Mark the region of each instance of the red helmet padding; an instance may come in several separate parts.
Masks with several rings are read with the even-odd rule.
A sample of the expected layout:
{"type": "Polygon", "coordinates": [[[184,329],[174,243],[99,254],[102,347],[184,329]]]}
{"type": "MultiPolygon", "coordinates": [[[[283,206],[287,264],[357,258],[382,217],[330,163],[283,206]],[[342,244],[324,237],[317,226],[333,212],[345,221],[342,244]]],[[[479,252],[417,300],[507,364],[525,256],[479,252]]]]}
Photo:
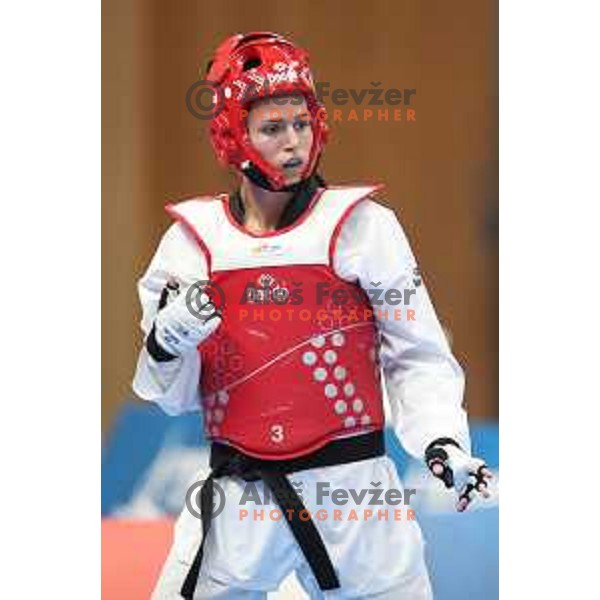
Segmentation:
{"type": "Polygon", "coordinates": [[[210,64],[207,79],[215,84],[217,91],[213,102],[222,102],[222,108],[212,120],[210,129],[212,145],[220,162],[225,165],[232,165],[239,170],[249,160],[260,169],[274,189],[280,189],[286,185],[283,172],[267,163],[254,148],[250,142],[246,125],[246,110],[253,100],[275,96],[303,94],[310,114],[313,140],[308,162],[302,175],[303,180],[313,173],[327,139],[326,110],[317,97],[312,75],[308,62],[308,53],[277,34],[268,32],[253,32],[231,36],[218,47],[210,64]]]}

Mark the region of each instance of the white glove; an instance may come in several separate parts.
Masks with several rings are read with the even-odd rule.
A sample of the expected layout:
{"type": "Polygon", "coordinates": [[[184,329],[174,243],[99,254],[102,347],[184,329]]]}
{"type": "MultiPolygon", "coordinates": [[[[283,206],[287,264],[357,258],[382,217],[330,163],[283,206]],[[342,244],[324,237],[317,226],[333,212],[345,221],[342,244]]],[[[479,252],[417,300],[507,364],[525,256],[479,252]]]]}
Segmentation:
{"type": "Polygon", "coordinates": [[[488,482],[494,477],[483,460],[469,455],[456,445],[452,440],[442,439],[431,444],[425,452],[425,459],[428,467],[434,476],[442,480],[447,488],[455,487],[459,495],[456,507],[459,512],[464,511],[479,492],[485,498],[491,497],[488,488],[488,482]]]}
{"type": "Polygon", "coordinates": [[[179,292],[174,299],[158,312],[154,324],[154,334],[156,341],[160,347],[173,356],[181,356],[189,352],[196,351],[198,345],[209,337],[218,327],[222,320],[221,315],[207,294],[203,292],[194,285],[179,292]]]}

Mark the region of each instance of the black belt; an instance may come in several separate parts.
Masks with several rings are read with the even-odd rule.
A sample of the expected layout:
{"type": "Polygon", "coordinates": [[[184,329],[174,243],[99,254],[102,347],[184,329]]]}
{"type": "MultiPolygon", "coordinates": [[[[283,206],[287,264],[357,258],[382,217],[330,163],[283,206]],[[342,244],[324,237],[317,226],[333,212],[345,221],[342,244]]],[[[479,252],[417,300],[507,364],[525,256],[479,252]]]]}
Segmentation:
{"type": "Polygon", "coordinates": [[[186,600],[192,600],[196,587],[204,552],[204,547],[211,524],[213,507],[214,479],[224,476],[237,476],[247,481],[262,480],[269,489],[284,514],[291,514],[291,518],[286,519],[296,540],[315,576],[321,590],[329,590],[339,588],[340,584],[322,539],[312,519],[302,520],[298,517],[305,508],[301,499],[285,475],[307,469],[344,464],[377,457],[385,453],[384,435],[382,430],[367,434],[335,440],[310,455],[288,460],[264,460],[251,457],[227,445],[216,443],[212,444],[210,462],[212,471],[202,487],[200,494],[200,504],[203,532],[202,541],[181,589],[181,596],[186,600]]]}

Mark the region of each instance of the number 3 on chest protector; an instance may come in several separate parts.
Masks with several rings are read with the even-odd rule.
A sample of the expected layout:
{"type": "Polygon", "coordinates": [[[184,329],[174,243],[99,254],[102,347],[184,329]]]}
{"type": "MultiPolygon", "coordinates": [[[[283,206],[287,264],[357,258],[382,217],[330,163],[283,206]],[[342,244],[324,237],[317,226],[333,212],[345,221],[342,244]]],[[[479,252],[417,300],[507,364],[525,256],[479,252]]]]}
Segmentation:
{"type": "Polygon", "coordinates": [[[280,424],[276,424],[271,426],[270,431],[270,437],[273,442],[279,443],[283,441],[284,437],[284,427],[280,424]]]}

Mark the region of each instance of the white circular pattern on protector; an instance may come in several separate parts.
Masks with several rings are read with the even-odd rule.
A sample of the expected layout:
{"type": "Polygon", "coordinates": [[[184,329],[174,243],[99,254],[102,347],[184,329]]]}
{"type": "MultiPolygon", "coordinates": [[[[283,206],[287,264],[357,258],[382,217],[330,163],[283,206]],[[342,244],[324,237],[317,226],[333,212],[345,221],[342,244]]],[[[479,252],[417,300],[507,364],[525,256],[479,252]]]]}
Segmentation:
{"type": "Polygon", "coordinates": [[[311,345],[316,348],[322,348],[325,344],[326,341],[324,336],[323,335],[319,335],[311,339],[311,345]]]}
{"type": "Polygon", "coordinates": [[[229,395],[227,391],[226,390],[222,390],[217,393],[217,403],[223,406],[227,405],[227,404],[229,400],[229,395]]]}
{"type": "Polygon", "coordinates": [[[330,383],[325,386],[325,394],[328,398],[332,398],[336,397],[338,393],[338,389],[335,385],[330,383]]]}
{"type": "Polygon", "coordinates": [[[363,411],[364,405],[364,404],[361,398],[356,398],[353,402],[352,406],[354,411],[358,413],[363,411]]]}
{"type": "Polygon", "coordinates": [[[346,395],[347,396],[351,396],[354,394],[355,390],[355,386],[351,383],[349,382],[344,385],[344,392],[346,395]]]}
{"type": "Polygon", "coordinates": [[[339,381],[340,381],[346,378],[347,374],[347,372],[345,368],[339,365],[335,367],[334,372],[334,377],[339,381]]]}
{"type": "Polygon", "coordinates": [[[211,425],[210,431],[212,436],[218,436],[220,432],[220,428],[218,426],[214,425],[212,427],[211,425]]]}
{"type": "Polygon", "coordinates": [[[324,367],[319,367],[314,370],[313,375],[313,376],[315,380],[320,382],[324,381],[327,377],[327,371],[324,367]]]}
{"type": "Polygon", "coordinates": [[[356,425],[356,420],[354,417],[350,416],[348,417],[346,417],[344,421],[344,426],[348,428],[353,427],[356,425]]]}
{"type": "Polygon", "coordinates": [[[303,363],[308,366],[310,366],[314,365],[317,361],[317,356],[315,352],[310,351],[303,353],[302,359],[303,363]]]}
{"type": "Polygon", "coordinates": [[[331,341],[334,346],[339,347],[343,346],[345,342],[345,337],[343,333],[338,332],[338,333],[333,334],[331,338],[331,341]]]}
{"type": "Polygon", "coordinates": [[[217,408],[215,409],[214,409],[212,414],[212,418],[215,423],[220,423],[223,421],[224,413],[222,409],[217,408]]]}
{"type": "Polygon", "coordinates": [[[368,415],[363,415],[361,418],[361,424],[364,425],[369,425],[371,422],[371,417],[368,415]]]}
{"type": "Polygon", "coordinates": [[[343,400],[337,400],[335,404],[334,409],[337,414],[342,414],[346,412],[347,410],[347,403],[343,400]]]}
{"type": "Polygon", "coordinates": [[[337,361],[337,353],[333,350],[327,350],[323,355],[324,360],[327,364],[332,365],[337,361]]]}

